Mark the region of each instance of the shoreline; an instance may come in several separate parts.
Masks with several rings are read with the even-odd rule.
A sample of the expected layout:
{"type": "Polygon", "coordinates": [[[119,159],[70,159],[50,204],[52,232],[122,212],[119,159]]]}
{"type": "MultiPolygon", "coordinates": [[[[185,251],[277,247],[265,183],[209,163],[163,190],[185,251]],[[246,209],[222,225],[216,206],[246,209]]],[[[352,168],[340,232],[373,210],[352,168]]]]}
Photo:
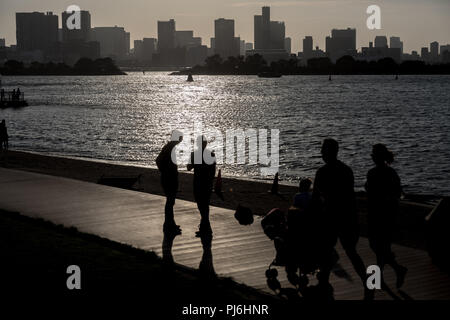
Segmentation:
{"type": "MultiPolygon", "coordinates": [[[[140,177],[134,188],[137,191],[160,195],[164,195],[160,182],[160,175],[158,169],[154,168],[114,163],[104,160],[96,160],[56,155],[48,155],[40,153],[8,150],[0,153],[0,166],[2,167],[27,171],[74,179],[94,183],[98,183],[102,177],[140,177]]],[[[254,215],[263,216],[273,208],[279,208],[285,211],[291,206],[292,200],[297,190],[297,186],[279,183],[279,195],[270,194],[271,183],[261,181],[247,180],[222,176],[223,200],[213,193],[211,199],[211,205],[228,209],[235,210],[240,205],[250,208],[254,215]]],[[[434,207],[433,202],[440,198],[435,196],[413,195],[410,197],[402,200],[400,204],[399,219],[401,237],[397,243],[417,248],[425,248],[425,218],[434,207]]],[[[179,171],[179,191],[176,198],[194,202],[193,190],[192,173],[184,171],[179,171]]],[[[360,226],[360,234],[363,236],[367,235],[367,200],[363,192],[356,192],[357,204],[360,226]]]]}

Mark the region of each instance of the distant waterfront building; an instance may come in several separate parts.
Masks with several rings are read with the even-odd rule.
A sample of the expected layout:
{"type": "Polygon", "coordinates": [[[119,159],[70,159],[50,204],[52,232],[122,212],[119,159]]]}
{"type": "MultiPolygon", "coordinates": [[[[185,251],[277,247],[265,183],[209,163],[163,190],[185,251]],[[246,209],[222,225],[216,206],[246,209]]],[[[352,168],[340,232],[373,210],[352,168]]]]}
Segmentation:
{"type": "Polygon", "coordinates": [[[123,27],[113,26],[115,27],[96,27],[91,29],[91,40],[99,42],[100,46],[100,53],[102,57],[110,57],[118,60],[125,59],[129,52],[130,44],[130,36],[123,27]]]}
{"type": "Polygon", "coordinates": [[[439,60],[439,43],[435,41],[430,43],[430,60],[434,63],[438,62],[439,60]]]}
{"type": "Polygon", "coordinates": [[[335,61],[339,58],[345,55],[356,55],[356,29],[348,28],[346,29],[333,29],[331,32],[331,37],[329,36],[326,37],[326,53],[331,60],[335,61]]]}
{"type": "Polygon", "coordinates": [[[42,56],[53,51],[58,41],[58,16],[53,14],[52,12],[43,13],[39,12],[34,12],[30,13],[16,13],[16,28],[17,50],[22,51],[42,51],[42,56]]]}
{"type": "Polygon", "coordinates": [[[426,62],[429,62],[429,51],[427,47],[422,47],[421,50],[421,55],[420,55],[422,60],[426,62]]]}
{"type": "Polygon", "coordinates": [[[386,36],[376,36],[375,38],[374,45],[375,43],[375,48],[386,48],[388,47],[387,38],[386,36]]]}
{"type": "Polygon", "coordinates": [[[158,51],[160,51],[166,49],[172,49],[176,47],[176,37],[175,33],[176,29],[175,24],[175,20],[172,19],[168,21],[158,21],[157,25],[158,31],[158,51]]]}
{"type": "Polygon", "coordinates": [[[441,45],[440,48],[440,58],[442,63],[450,63],[450,44],[446,44],[448,45],[441,45]]]}
{"type": "Polygon", "coordinates": [[[245,45],[245,51],[252,50],[253,50],[253,43],[246,42],[245,45]]]}
{"type": "Polygon", "coordinates": [[[184,47],[201,45],[201,38],[198,37],[194,37],[194,32],[189,30],[190,31],[175,31],[175,47],[184,47]]]}
{"type": "Polygon", "coordinates": [[[152,61],[153,54],[154,55],[157,51],[157,39],[153,38],[143,38],[142,42],[141,55],[141,61],[146,62],[148,63],[152,61]]]}
{"type": "Polygon", "coordinates": [[[215,20],[215,53],[221,56],[225,60],[231,56],[239,56],[239,45],[236,45],[235,30],[235,24],[234,20],[222,18],[215,20]]]}
{"type": "Polygon", "coordinates": [[[142,61],[143,57],[143,40],[134,40],[134,47],[133,51],[134,57],[137,61],[142,61]]]}
{"type": "Polygon", "coordinates": [[[270,21],[270,7],[262,7],[262,15],[254,15],[254,50],[260,50],[285,49],[285,23],[277,21],[270,21]]]}
{"type": "Polygon", "coordinates": [[[6,43],[5,38],[0,38],[0,49],[2,47],[6,47],[6,43]]]}
{"type": "Polygon", "coordinates": [[[402,57],[401,48],[398,47],[394,48],[389,48],[386,43],[385,46],[383,40],[379,40],[381,38],[378,38],[378,41],[379,46],[373,46],[373,42],[369,42],[369,47],[361,47],[361,53],[357,54],[356,58],[359,60],[373,61],[377,61],[384,58],[391,58],[397,62],[397,63],[401,63],[402,57]]]}
{"type": "Polygon", "coordinates": [[[287,37],[288,38],[285,38],[284,44],[284,48],[287,52],[287,53],[291,54],[291,38],[287,37]]]}
{"type": "Polygon", "coordinates": [[[76,41],[87,42],[90,40],[91,26],[91,16],[89,11],[80,11],[80,29],[69,29],[67,26],[67,20],[71,17],[73,13],[68,13],[65,11],[61,13],[62,19],[62,42],[76,41]]]}
{"type": "Polygon", "coordinates": [[[240,44],[239,49],[240,47],[240,51],[239,55],[241,56],[245,56],[245,50],[246,52],[245,45],[245,40],[240,40],[240,44]]]}
{"type": "Polygon", "coordinates": [[[401,52],[402,55],[403,53],[403,43],[400,39],[400,37],[392,36],[391,35],[390,40],[389,47],[392,48],[399,48],[401,52]]]}
{"type": "Polygon", "coordinates": [[[311,58],[312,58],[313,44],[313,40],[312,36],[306,36],[303,40],[303,49],[302,60],[304,60],[306,66],[306,64],[307,60],[311,58]]]}

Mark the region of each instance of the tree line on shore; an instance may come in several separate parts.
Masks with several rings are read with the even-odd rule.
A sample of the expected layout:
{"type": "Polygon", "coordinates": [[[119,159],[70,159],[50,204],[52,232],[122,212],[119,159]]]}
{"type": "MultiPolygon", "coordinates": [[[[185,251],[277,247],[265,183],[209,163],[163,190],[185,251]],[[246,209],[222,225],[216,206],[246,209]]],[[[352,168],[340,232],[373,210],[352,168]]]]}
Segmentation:
{"type": "Polygon", "coordinates": [[[211,56],[207,58],[203,66],[198,65],[191,68],[173,74],[190,74],[233,75],[254,75],[264,72],[272,72],[287,75],[304,75],[347,74],[450,74],[450,63],[430,65],[422,61],[404,61],[400,63],[395,62],[392,58],[383,58],[377,61],[356,60],[351,56],[344,56],[340,58],[334,63],[327,57],[309,59],[306,65],[301,65],[297,59],[293,58],[289,60],[281,60],[268,64],[261,55],[257,54],[250,56],[230,57],[225,60],[218,55],[211,56]]]}
{"type": "Polygon", "coordinates": [[[45,63],[33,62],[27,66],[22,62],[14,60],[7,60],[0,69],[0,74],[7,75],[124,75],[125,73],[119,69],[111,58],[102,58],[94,60],[87,58],[80,58],[73,66],[69,66],[63,63],[57,63],[51,62],[45,63]]]}

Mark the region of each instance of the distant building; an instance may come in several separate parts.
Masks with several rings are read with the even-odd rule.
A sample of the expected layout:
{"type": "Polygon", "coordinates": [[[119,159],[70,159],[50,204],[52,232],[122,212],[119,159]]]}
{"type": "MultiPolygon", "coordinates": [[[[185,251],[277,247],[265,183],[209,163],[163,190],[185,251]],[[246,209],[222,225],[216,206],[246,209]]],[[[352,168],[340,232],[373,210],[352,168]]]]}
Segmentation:
{"type": "Polygon", "coordinates": [[[73,13],[68,13],[64,11],[61,16],[62,16],[62,42],[76,41],[87,42],[90,40],[91,26],[91,16],[89,11],[80,11],[80,29],[69,29],[67,26],[67,21],[73,13]]]}
{"type": "Polygon", "coordinates": [[[388,46],[387,37],[385,36],[376,36],[375,38],[374,45],[375,43],[375,48],[387,48],[388,46]]]}
{"type": "Polygon", "coordinates": [[[400,39],[400,37],[391,36],[390,39],[389,47],[392,48],[399,48],[401,52],[402,55],[403,53],[403,43],[400,39]]]}
{"type": "Polygon", "coordinates": [[[303,50],[301,59],[305,62],[305,66],[308,59],[312,58],[313,44],[313,40],[312,36],[306,36],[303,40],[303,50]]]}
{"type": "Polygon", "coordinates": [[[234,20],[222,18],[215,20],[215,53],[221,56],[224,60],[231,56],[239,56],[239,41],[237,46],[236,44],[235,31],[235,24],[234,20]]]}
{"type": "Polygon", "coordinates": [[[194,40],[193,39],[193,31],[175,31],[175,47],[185,47],[189,45],[192,45],[194,40]]]}
{"type": "Polygon", "coordinates": [[[158,21],[157,25],[158,31],[158,51],[161,51],[160,52],[165,49],[171,49],[176,47],[176,37],[175,32],[176,30],[175,21],[172,19],[168,21],[158,21]]]}
{"type": "Polygon", "coordinates": [[[0,49],[2,47],[6,47],[6,43],[5,38],[0,38],[0,49]]]}
{"type": "Polygon", "coordinates": [[[436,63],[439,61],[439,43],[435,41],[430,43],[430,58],[431,62],[436,63]]]}
{"type": "Polygon", "coordinates": [[[138,61],[142,61],[143,59],[143,40],[134,40],[134,58],[138,61]]]}
{"type": "Polygon", "coordinates": [[[141,61],[148,63],[150,63],[152,60],[153,55],[157,52],[157,39],[153,38],[143,38],[142,42],[142,46],[140,51],[141,55],[141,61]]]}
{"type": "Polygon", "coordinates": [[[420,55],[422,60],[426,62],[429,62],[430,58],[429,53],[429,51],[427,47],[422,47],[421,50],[421,55],[420,55]]]}
{"type": "Polygon", "coordinates": [[[240,46],[239,44],[240,51],[239,55],[241,56],[245,56],[246,47],[245,46],[245,40],[240,40],[240,46]]]}
{"type": "Polygon", "coordinates": [[[440,58],[442,63],[450,63],[450,44],[446,44],[448,45],[441,45],[440,48],[440,58]]]}
{"type": "Polygon", "coordinates": [[[290,55],[291,53],[291,38],[287,37],[288,38],[285,38],[284,44],[284,48],[290,55]]]}
{"type": "Polygon", "coordinates": [[[187,51],[186,64],[187,66],[204,65],[205,61],[208,56],[208,50],[207,46],[201,45],[196,46],[188,47],[187,51]]]}
{"type": "Polygon", "coordinates": [[[283,49],[285,49],[285,23],[277,21],[270,21],[270,7],[262,7],[262,15],[254,15],[254,46],[255,50],[283,49]]]}
{"type": "Polygon", "coordinates": [[[282,49],[269,49],[259,50],[253,49],[255,50],[250,50],[246,51],[246,57],[251,56],[256,54],[261,55],[268,64],[281,60],[289,60],[290,58],[290,54],[288,54],[286,50],[282,49]]]}
{"type": "Polygon", "coordinates": [[[384,58],[392,58],[395,62],[400,63],[402,58],[401,48],[390,48],[386,45],[385,47],[382,41],[380,47],[373,46],[373,42],[369,42],[369,47],[361,47],[361,53],[356,55],[356,59],[358,60],[373,61],[377,61],[384,58]]]}
{"type": "Polygon", "coordinates": [[[326,53],[329,58],[333,61],[335,61],[339,58],[345,55],[356,55],[356,29],[346,28],[348,29],[333,29],[331,32],[331,37],[329,36],[326,37],[326,53]]]}
{"type": "Polygon", "coordinates": [[[35,51],[39,51],[42,53],[29,53],[37,58],[39,57],[42,59],[36,61],[42,60],[44,56],[54,51],[58,41],[58,16],[53,14],[52,12],[43,13],[39,12],[34,12],[30,13],[16,13],[16,28],[17,50],[23,53],[35,51]]]}
{"type": "Polygon", "coordinates": [[[249,50],[253,50],[253,43],[250,43],[246,42],[245,45],[245,51],[249,50]]]}
{"type": "Polygon", "coordinates": [[[115,27],[96,27],[91,29],[91,40],[99,42],[100,46],[100,53],[102,57],[110,57],[114,59],[120,60],[126,58],[129,52],[130,44],[130,35],[125,31],[123,27],[113,26],[115,27]]]}

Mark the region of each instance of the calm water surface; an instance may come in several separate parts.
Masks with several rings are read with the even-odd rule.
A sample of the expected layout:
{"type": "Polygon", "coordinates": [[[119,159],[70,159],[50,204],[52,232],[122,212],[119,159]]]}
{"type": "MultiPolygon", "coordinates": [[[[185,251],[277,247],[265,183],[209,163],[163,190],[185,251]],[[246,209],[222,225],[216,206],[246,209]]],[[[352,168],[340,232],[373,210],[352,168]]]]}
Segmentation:
{"type": "MultiPolygon", "coordinates": [[[[115,161],[153,167],[155,157],[173,129],[192,130],[194,123],[202,122],[206,126],[217,128],[223,132],[227,129],[267,128],[280,130],[280,176],[284,181],[293,182],[304,176],[313,177],[316,169],[321,165],[320,144],[325,137],[335,137],[341,144],[340,158],[354,169],[357,188],[362,188],[367,170],[372,166],[370,156],[371,146],[378,142],[387,144],[397,156],[394,166],[398,171],[406,191],[418,193],[450,194],[450,76],[401,76],[397,82],[390,76],[335,76],[330,83],[327,76],[286,76],[279,79],[263,79],[253,76],[197,76],[194,83],[187,83],[185,77],[171,76],[166,73],[131,73],[127,76],[85,77],[2,77],[5,89],[21,88],[31,106],[26,108],[0,110],[0,117],[7,120],[11,145],[15,149],[115,161]]],[[[258,179],[270,179],[261,176],[259,167],[254,165],[220,165],[224,175],[258,179]]]]}

